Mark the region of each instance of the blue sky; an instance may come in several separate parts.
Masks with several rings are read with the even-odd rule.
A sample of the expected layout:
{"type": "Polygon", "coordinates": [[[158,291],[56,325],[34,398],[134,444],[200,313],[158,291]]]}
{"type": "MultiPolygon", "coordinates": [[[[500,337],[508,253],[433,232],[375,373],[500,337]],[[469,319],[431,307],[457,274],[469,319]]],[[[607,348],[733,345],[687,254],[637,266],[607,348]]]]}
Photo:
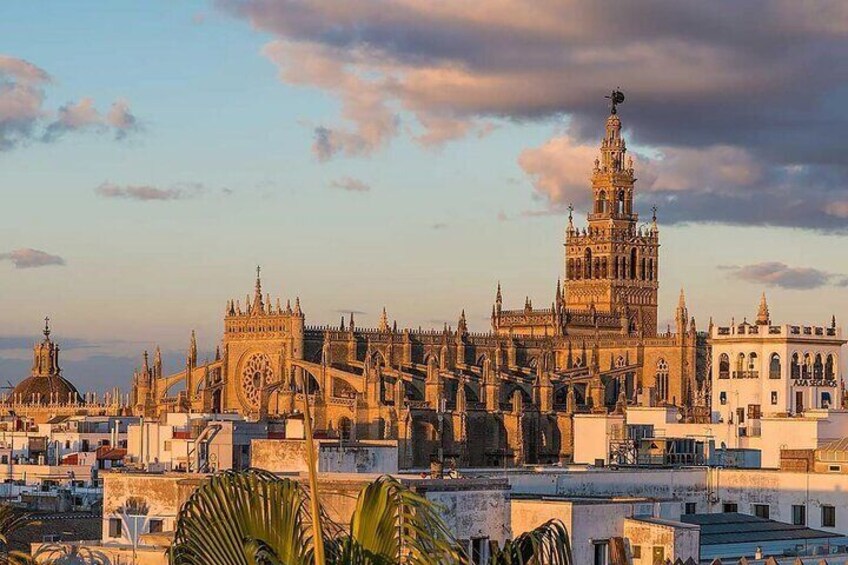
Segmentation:
{"type": "MultiPolygon", "coordinates": [[[[21,60],[52,77],[32,88],[44,95],[29,131],[0,153],[0,191],[4,201],[0,238],[0,337],[36,337],[45,314],[52,317],[55,338],[87,344],[65,351],[67,374],[84,388],[126,383],[140,351],[159,342],[174,360],[195,327],[207,351],[219,340],[224,301],[251,291],[255,265],[262,264],[266,291],[284,298],[300,295],[309,323],[337,323],[342,312],[356,310],[359,324],[375,324],[383,304],[402,327],[453,325],[464,307],[473,329],[486,330],[495,284],[502,280],[507,305],[521,306],[527,294],[540,306],[549,303],[562,268],[561,246],[567,200],[581,205],[590,187],[576,157],[597,146],[605,112],[604,92],[618,85],[629,95],[620,112],[645,190],[638,207],[646,218],[651,204],[659,204],[661,232],[661,320],[670,320],[681,286],[702,330],[711,315],[718,320],[755,314],[759,293],[766,290],[775,319],[820,322],[846,314],[844,172],[838,164],[816,162],[802,144],[772,142],[772,135],[801,140],[828,116],[843,122],[844,77],[810,81],[827,92],[820,98],[796,96],[794,84],[776,95],[774,120],[783,130],[742,131],[714,126],[684,108],[687,100],[703,114],[734,101],[680,72],[689,95],[671,98],[604,64],[550,87],[544,82],[559,71],[538,61],[538,82],[492,55],[490,35],[504,20],[475,21],[461,42],[438,19],[468,17],[444,6],[415,17],[391,9],[384,31],[355,2],[346,14],[330,4],[269,3],[259,1],[201,2],[9,2],[0,7],[0,55],[7,56],[6,80],[21,60]],[[88,97],[103,117],[117,100],[126,104],[134,121],[124,128],[106,120],[77,122],[57,139],[45,142],[40,134],[65,106],[88,97]],[[65,264],[16,269],[15,250],[39,250],[65,264]],[[327,156],[314,145],[320,127],[351,133],[327,156]],[[452,83],[438,84],[458,68],[465,74],[460,86],[478,80],[487,88],[464,90],[452,83]],[[350,51],[349,75],[323,66],[350,51]],[[163,199],[138,199],[128,187],[154,188],[163,199]],[[543,162],[576,164],[550,169],[530,164],[533,155],[543,162]],[[375,73],[393,78],[371,90],[375,73]],[[373,122],[390,128],[369,138],[373,122]],[[809,211],[797,202],[815,202],[822,210],[809,211]],[[416,40],[384,39],[395,31],[416,40]],[[428,25],[446,35],[429,40],[428,25]],[[409,77],[432,79],[432,90],[409,77]],[[422,132],[434,134],[436,142],[421,141],[422,132]],[[381,122],[386,107],[396,121],[381,122]]],[[[728,65],[724,49],[757,54],[758,46],[720,37],[702,40],[702,65],[728,65]]],[[[29,352],[10,345],[0,350],[0,378],[17,381],[27,369],[29,352]]],[[[578,34],[550,40],[563,49],[588,49],[578,34]]],[[[529,16],[524,32],[545,39],[550,32],[529,16]]],[[[738,123],[765,110],[740,101],[738,123]]],[[[518,39],[497,47],[521,54],[528,42],[518,39]]],[[[845,140],[837,135],[827,150],[844,154],[845,140]]],[[[844,49],[845,31],[837,28],[829,40],[844,49]]],[[[0,141],[3,134],[3,94],[0,89],[0,141]]],[[[548,60],[534,50],[524,60],[548,60]]]]}

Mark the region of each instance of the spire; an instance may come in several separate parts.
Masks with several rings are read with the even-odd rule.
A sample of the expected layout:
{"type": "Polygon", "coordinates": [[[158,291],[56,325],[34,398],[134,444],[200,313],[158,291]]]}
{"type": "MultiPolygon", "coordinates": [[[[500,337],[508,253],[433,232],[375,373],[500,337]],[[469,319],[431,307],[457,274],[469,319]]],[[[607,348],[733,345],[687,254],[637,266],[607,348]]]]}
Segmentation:
{"type": "Polygon", "coordinates": [[[496,300],[496,304],[499,306],[503,305],[502,304],[502,297],[501,284],[499,280],[497,285],[496,300]]]}
{"type": "Polygon", "coordinates": [[[146,349],[143,353],[143,355],[142,374],[146,377],[148,376],[150,371],[149,368],[149,357],[148,352],[146,349]]]}
{"type": "Polygon", "coordinates": [[[679,296],[678,307],[679,310],[684,310],[686,309],[685,296],[684,289],[681,287],[679,296]]]}
{"type": "Polygon", "coordinates": [[[388,320],[386,307],[384,305],[381,315],[379,323],[378,328],[381,332],[387,332],[389,329],[389,324],[388,320]]]}
{"type": "Polygon", "coordinates": [[[190,345],[188,357],[188,361],[194,366],[197,362],[197,347],[196,334],[194,330],[192,330],[191,335],[190,345]]]}
{"type": "Polygon", "coordinates": [[[251,313],[256,314],[262,313],[264,310],[264,302],[262,294],[261,280],[260,276],[261,272],[261,267],[257,265],[256,272],[255,291],[254,295],[253,304],[251,309],[251,313]]]}
{"type": "Polygon", "coordinates": [[[770,325],[770,315],[767,303],[765,292],[763,292],[761,296],[756,322],[757,325],[770,325]]]}
{"type": "Polygon", "coordinates": [[[350,331],[353,331],[355,329],[355,325],[354,316],[353,312],[350,313],[349,322],[349,327],[350,331]]]}
{"type": "Polygon", "coordinates": [[[466,318],[465,311],[463,308],[458,323],[457,332],[460,334],[467,334],[467,323],[466,318]]]}
{"type": "Polygon", "coordinates": [[[50,318],[48,316],[44,318],[45,322],[45,326],[43,330],[43,335],[45,336],[45,340],[49,340],[49,335],[50,337],[51,331],[49,325],[50,318]]]}
{"type": "Polygon", "coordinates": [[[295,316],[302,316],[303,314],[299,298],[300,297],[296,297],[294,312],[295,316]]]}
{"type": "MultiPolygon", "coordinates": [[[[574,230],[573,219],[573,214],[574,208],[572,204],[569,204],[568,209],[568,229],[570,233],[574,230]]],[[[596,162],[597,164],[597,159],[596,162]]]]}
{"type": "Polygon", "coordinates": [[[345,319],[343,313],[341,316],[340,326],[340,330],[344,331],[345,329],[345,319]]]}

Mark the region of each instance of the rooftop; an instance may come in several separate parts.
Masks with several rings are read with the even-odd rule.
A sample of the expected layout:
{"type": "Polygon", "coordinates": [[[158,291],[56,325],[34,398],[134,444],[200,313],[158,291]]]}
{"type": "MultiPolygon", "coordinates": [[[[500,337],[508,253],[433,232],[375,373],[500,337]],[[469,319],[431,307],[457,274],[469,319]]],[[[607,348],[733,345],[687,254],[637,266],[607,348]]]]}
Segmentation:
{"type": "Polygon", "coordinates": [[[807,540],[829,538],[840,538],[845,536],[825,531],[816,530],[803,526],[798,526],[738,513],[718,513],[714,514],[693,514],[681,516],[681,522],[697,525],[701,528],[700,540],[701,546],[710,545],[763,542],[785,540],[807,540]]]}

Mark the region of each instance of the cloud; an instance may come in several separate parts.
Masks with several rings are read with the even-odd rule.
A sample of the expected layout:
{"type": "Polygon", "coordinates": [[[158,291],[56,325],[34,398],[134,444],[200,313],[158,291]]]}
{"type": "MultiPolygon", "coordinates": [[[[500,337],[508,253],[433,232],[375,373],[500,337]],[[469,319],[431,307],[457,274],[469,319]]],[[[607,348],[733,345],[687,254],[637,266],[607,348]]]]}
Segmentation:
{"type": "MultiPolygon", "coordinates": [[[[106,181],[94,189],[95,193],[104,198],[132,200],[145,202],[154,201],[166,201],[191,199],[200,197],[209,192],[206,186],[199,183],[182,183],[166,188],[162,188],[150,185],[120,185],[106,181]]],[[[233,194],[231,189],[225,188],[220,191],[225,196],[233,194]]]]}
{"type": "MultiPolygon", "coordinates": [[[[792,0],[705,3],[650,0],[640,3],[560,1],[474,0],[436,3],[420,0],[352,2],[281,0],[218,0],[218,4],[235,17],[246,20],[261,33],[273,36],[262,52],[277,67],[281,82],[327,93],[341,103],[338,119],[316,126],[313,150],[320,160],[371,155],[404,134],[427,147],[486,131],[486,124],[560,120],[570,125],[568,139],[558,141],[575,161],[584,147],[596,149],[606,112],[601,96],[619,84],[628,96],[622,113],[633,144],[646,148],[658,164],[652,198],[663,205],[665,220],[790,226],[826,230],[846,230],[847,215],[831,213],[848,183],[848,167],[844,159],[844,132],[848,126],[848,105],[842,103],[848,78],[848,4],[839,0],[823,0],[813,9],[792,0]]],[[[531,154],[522,156],[536,181],[555,201],[578,200],[577,181],[586,191],[589,160],[568,171],[554,163],[542,164],[531,154]]],[[[638,170],[643,188],[648,186],[648,167],[638,170]]]]}
{"type": "Polygon", "coordinates": [[[449,224],[445,222],[436,222],[431,225],[431,229],[436,230],[442,230],[447,228],[449,224]]]}
{"type": "Polygon", "coordinates": [[[16,269],[23,269],[36,268],[50,266],[65,266],[65,261],[61,256],[49,254],[43,251],[29,248],[21,248],[5,253],[0,253],[0,261],[10,261],[16,269]]]}
{"type": "Polygon", "coordinates": [[[331,182],[330,187],[350,192],[367,192],[371,190],[371,186],[363,181],[350,177],[342,177],[331,182]]]}
{"type": "Polygon", "coordinates": [[[37,141],[52,142],[69,132],[90,131],[101,133],[112,133],[117,140],[139,129],[138,121],[125,100],[114,101],[106,115],[97,110],[93,99],[86,97],[76,102],[70,102],[53,111],[45,106],[45,88],[53,82],[52,77],[44,70],[24,60],[6,55],[0,55],[0,151],[10,150],[21,144],[37,141]]]}
{"type": "Polygon", "coordinates": [[[804,290],[814,289],[829,285],[842,286],[848,286],[848,277],[813,268],[791,267],[781,262],[762,262],[743,266],[721,266],[721,270],[727,270],[731,276],[743,281],[769,286],[787,289],[804,290]]]}

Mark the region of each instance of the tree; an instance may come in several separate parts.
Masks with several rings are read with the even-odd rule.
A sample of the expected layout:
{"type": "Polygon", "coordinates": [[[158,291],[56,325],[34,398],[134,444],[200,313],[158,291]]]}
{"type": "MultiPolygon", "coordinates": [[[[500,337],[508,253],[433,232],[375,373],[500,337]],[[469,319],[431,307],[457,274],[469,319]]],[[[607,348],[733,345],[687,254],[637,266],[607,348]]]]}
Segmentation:
{"type": "Polygon", "coordinates": [[[16,565],[30,562],[28,554],[18,551],[9,550],[9,538],[15,531],[28,524],[30,520],[29,515],[20,513],[7,504],[0,504],[0,548],[0,565],[16,565]]]}
{"type": "MultiPolygon", "coordinates": [[[[252,469],[244,472],[225,471],[210,478],[194,492],[180,511],[174,542],[168,553],[171,565],[313,565],[312,517],[308,490],[297,481],[279,478],[265,471],[252,469]]],[[[347,532],[332,522],[321,509],[320,522],[327,563],[333,565],[387,565],[401,562],[414,565],[455,564],[468,563],[468,558],[439,517],[437,506],[392,478],[384,475],[361,491],[347,532]]],[[[567,533],[560,522],[551,522],[508,543],[500,550],[494,549],[490,561],[492,565],[540,564],[571,565],[567,533]]]]}

